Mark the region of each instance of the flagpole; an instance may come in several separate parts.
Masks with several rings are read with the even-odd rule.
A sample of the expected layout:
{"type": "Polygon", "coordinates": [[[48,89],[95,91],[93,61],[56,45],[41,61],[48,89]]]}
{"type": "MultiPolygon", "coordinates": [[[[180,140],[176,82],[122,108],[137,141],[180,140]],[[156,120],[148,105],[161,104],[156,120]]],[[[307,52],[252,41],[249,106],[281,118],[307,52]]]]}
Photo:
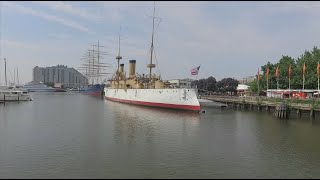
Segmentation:
{"type": "Polygon", "coordinates": [[[199,69],[196,76],[196,80],[197,80],[197,76],[198,76],[201,65],[200,63],[199,69]]]}
{"type": "Polygon", "coordinates": [[[305,77],[304,73],[303,76],[303,91],[304,89],[305,77]]]}
{"type": "Polygon", "coordinates": [[[319,92],[319,76],[320,71],[319,67],[320,69],[319,65],[319,61],[318,64],[317,68],[318,80],[318,94],[319,92]]]}
{"type": "Polygon", "coordinates": [[[260,96],[260,92],[259,94],[260,91],[259,84],[259,79],[258,81],[258,96],[260,96]]]}
{"type": "Polygon", "coordinates": [[[279,65],[278,65],[276,70],[277,82],[277,91],[279,88],[279,78],[278,71],[279,65]]]}
{"type": "Polygon", "coordinates": [[[305,72],[306,68],[305,67],[305,62],[303,65],[303,89],[304,91],[305,81],[305,72]]]}
{"type": "Polygon", "coordinates": [[[318,93],[319,91],[319,72],[318,74],[318,93]]]}
{"type": "Polygon", "coordinates": [[[291,90],[290,89],[291,89],[290,85],[291,73],[291,63],[289,66],[289,72],[288,70],[289,75],[289,99],[291,96],[291,90]]]}
{"type": "Polygon", "coordinates": [[[269,67],[267,67],[266,72],[267,85],[267,89],[266,94],[268,97],[268,83],[269,71],[269,67]]]}
{"type": "Polygon", "coordinates": [[[289,78],[289,99],[291,96],[290,83],[290,75],[289,78]]]}
{"type": "Polygon", "coordinates": [[[259,83],[260,85],[259,81],[260,83],[260,72],[258,67],[258,73],[257,77],[258,81],[258,97],[260,94],[260,88],[259,83]]]}

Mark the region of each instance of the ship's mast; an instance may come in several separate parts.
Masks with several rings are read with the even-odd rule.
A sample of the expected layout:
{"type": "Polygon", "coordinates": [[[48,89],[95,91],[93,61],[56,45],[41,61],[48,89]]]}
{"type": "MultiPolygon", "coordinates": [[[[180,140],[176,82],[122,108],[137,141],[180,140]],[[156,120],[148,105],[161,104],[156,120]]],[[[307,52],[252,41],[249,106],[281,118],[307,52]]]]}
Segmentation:
{"type": "MultiPolygon", "coordinates": [[[[100,49],[99,43],[99,39],[98,42],[98,50],[97,54],[98,52],[97,57],[97,63],[99,66],[100,63],[99,61],[100,55],[99,47],[100,49]]],[[[97,71],[97,75],[101,74],[100,73],[100,68],[98,68],[97,71]]],[[[100,82],[100,76],[97,76],[97,82],[100,82]]]]}
{"type": "Polygon", "coordinates": [[[117,88],[119,88],[119,78],[120,74],[119,69],[119,65],[120,61],[122,58],[120,55],[120,39],[121,27],[120,25],[119,38],[119,45],[118,52],[118,56],[116,56],[117,62],[117,88]]]}
{"type": "Polygon", "coordinates": [[[156,67],[155,66],[155,64],[152,64],[153,57],[154,43],[153,44],[154,38],[154,28],[155,12],[155,1],[154,3],[154,8],[153,17],[153,21],[152,36],[151,48],[150,59],[150,64],[147,64],[147,66],[149,69],[149,83],[151,83],[152,75],[152,68],[156,67]]]}
{"type": "Polygon", "coordinates": [[[17,68],[17,84],[19,85],[20,84],[19,80],[18,67],[17,68]]]}
{"type": "Polygon", "coordinates": [[[93,75],[96,77],[97,83],[101,83],[101,76],[103,76],[111,73],[103,73],[102,70],[104,70],[103,67],[111,67],[106,65],[108,63],[103,63],[99,61],[104,58],[103,57],[102,55],[107,55],[107,52],[103,51],[101,51],[101,47],[103,48],[105,46],[101,46],[99,40],[98,39],[98,44],[92,46],[97,47],[97,51],[93,50],[93,54],[96,55],[97,55],[97,61],[95,64],[94,62],[93,69],[97,70],[94,72],[97,74],[93,75]]]}
{"type": "Polygon", "coordinates": [[[7,78],[6,65],[6,58],[4,58],[4,61],[5,65],[4,63],[5,67],[5,84],[7,87],[7,78]]]}
{"type": "Polygon", "coordinates": [[[92,76],[91,62],[91,53],[89,48],[88,53],[88,62],[89,66],[88,64],[89,72],[89,85],[91,83],[92,85],[92,78],[91,74],[92,76]]]}
{"type": "Polygon", "coordinates": [[[84,66],[77,68],[83,71],[84,71],[85,75],[88,79],[89,80],[89,84],[100,83],[101,78],[100,77],[110,73],[105,73],[101,70],[105,70],[104,67],[111,67],[106,64],[108,63],[103,63],[102,64],[101,59],[103,59],[103,55],[107,55],[107,53],[102,51],[101,52],[101,47],[105,47],[100,45],[100,41],[99,40],[97,45],[95,44],[93,45],[93,49],[89,49],[85,55],[81,60],[85,60],[83,61],[86,63],[82,64],[84,66]],[[97,50],[95,50],[96,48],[94,47],[97,47],[97,50]]]}

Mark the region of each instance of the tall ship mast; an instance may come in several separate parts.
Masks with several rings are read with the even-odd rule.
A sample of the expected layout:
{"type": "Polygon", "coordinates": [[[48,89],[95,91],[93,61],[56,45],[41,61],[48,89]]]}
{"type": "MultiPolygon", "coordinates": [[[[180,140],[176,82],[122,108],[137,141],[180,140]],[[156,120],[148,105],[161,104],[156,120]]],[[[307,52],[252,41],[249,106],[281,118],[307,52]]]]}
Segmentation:
{"type": "Polygon", "coordinates": [[[118,63],[118,67],[116,72],[109,81],[111,83],[111,87],[105,87],[104,90],[105,98],[108,100],[132,104],[158,107],[167,108],[189,110],[196,111],[200,111],[200,105],[197,96],[197,89],[185,88],[184,89],[172,88],[170,87],[170,83],[162,81],[161,76],[159,75],[152,74],[152,69],[157,65],[153,64],[154,46],[154,40],[155,28],[154,30],[155,22],[155,1],[154,4],[153,12],[152,31],[150,53],[150,61],[147,67],[149,71],[148,75],[136,73],[136,63],[137,61],[133,59],[129,60],[128,77],[124,69],[124,64],[119,61],[123,58],[120,54],[120,34],[119,37],[119,49],[118,54],[116,57],[118,63]]]}
{"type": "Polygon", "coordinates": [[[105,85],[106,77],[109,73],[106,72],[107,68],[111,66],[107,63],[102,62],[103,59],[106,54],[107,56],[107,52],[101,50],[104,46],[101,45],[99,41],[97,43],[92,46],[92,49],[88,49],[85,53],[81,59],[83,62],[82,66],[77,69],[88,78],[88,86],[83,88],[83,93],[90,95],[96,96],[100,96],[103,95],[103,90],[105,85]]]}

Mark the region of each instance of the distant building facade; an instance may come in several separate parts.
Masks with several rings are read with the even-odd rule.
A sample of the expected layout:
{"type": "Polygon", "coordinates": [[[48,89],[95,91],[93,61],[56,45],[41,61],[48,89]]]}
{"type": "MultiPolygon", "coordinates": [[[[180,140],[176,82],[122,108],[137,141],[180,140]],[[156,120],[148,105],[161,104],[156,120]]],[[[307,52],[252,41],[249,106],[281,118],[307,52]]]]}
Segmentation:
{"type": "Polygon", "coordinates": [[[239,84],[245,84],[253,82],[255,78],[255,76],[247,76],[249,77],[245,77],[242,79],[237,80],[239,81],[239,84]]]}
{"type": "Polygon", "coordinates": [[[191,79],[172,79],[174,80],[169,80],[167,81],[171,83],[171,86],[179,88],[191,88],[191,84],[193,80],[191,79]]]}
{"type": "Polygon", "coordinates": [[[59,66],[45,67],[45,68],[37,66],[33,68],[33,81],[36,82],[50,83],[59,84],[63,84],[64,86],[65,87],[74,88],[88,84],[88,79],[82,74],[73,68],[68,68],[67,66],[61,65],[57,65],[59,66]]]}

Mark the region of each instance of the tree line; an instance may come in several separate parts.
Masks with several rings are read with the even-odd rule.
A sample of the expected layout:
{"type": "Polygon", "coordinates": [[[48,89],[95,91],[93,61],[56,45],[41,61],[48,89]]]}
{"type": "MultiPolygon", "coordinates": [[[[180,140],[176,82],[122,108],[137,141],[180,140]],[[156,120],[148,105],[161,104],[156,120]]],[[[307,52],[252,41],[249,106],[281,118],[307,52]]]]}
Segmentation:
{"type": "Polygon", "coordinates": [[[304,76],[305,76],[304,89],[318,89],[318,75],[317,70],[320,59],[320,49],[315,47],[310,51],[306,51],[296,59],[288,56],[283,56],[278,62],[274,64],[269,62],[261,67],[260,80],[258,81],[258,74],[254,81],[248,84],[250,87],[251,91],[256,92],[258,91],[258,83],[259,81],[259,91],[267,89],[267,69],[269,69],[268,80],[268,89],[277,89],[277,79],[278,79],[279,89],[289,89],[289,68],[291,64],[290,88],[291,89],[302,89],[303,85],[303,69],[304,63],[306,68],[304,76]],[[276,69],[278,66],[278,78],[276,76],[276,69]]]}
{"type": "Polygon", "coordinates": [[[210,92],[222,93],[223,94],[228,93],[232,93],[232,94],[236,93],[236,90],[239,83],[238,80],[231,78],[225,78],[219,81],[215,81],[217,80],[213,77],[211,76],[205,79],[204,78],[202,79],[196,80],[191,83],[192,86],[196,86],[197,87],[199,92],[201,93],[210,92]]]}

